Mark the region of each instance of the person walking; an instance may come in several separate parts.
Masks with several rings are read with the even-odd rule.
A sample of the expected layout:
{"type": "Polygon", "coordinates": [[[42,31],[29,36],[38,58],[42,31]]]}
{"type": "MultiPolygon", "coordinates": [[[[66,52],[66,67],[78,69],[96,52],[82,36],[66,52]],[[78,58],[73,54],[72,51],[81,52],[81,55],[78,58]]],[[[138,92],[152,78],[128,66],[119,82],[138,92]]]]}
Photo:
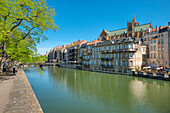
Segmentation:
{"type": "Polygon", "coordinates": [[[13,74],[15,75],[16,68],[14,64],[13,69],[13,74]]]}

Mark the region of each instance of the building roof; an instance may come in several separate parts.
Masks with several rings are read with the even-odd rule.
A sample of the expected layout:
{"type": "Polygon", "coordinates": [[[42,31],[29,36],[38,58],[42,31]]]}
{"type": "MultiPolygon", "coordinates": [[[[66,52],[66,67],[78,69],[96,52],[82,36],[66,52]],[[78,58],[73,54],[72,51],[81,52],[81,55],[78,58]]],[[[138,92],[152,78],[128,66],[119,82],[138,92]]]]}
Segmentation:
{"type": "Polygon", "coordinates": [[[97,40],[95,38],[95,40],[89,43],[87,43],[87,45],[91,45],[96,44],[103,41],[97,40]]]}
{"type": "MultiPolygon", "coordinates": [[[[167,28],[169,26],[167,25],[165,26],[161,26],[160,28],[162,29],[167,28]]],[[[159,30],[159,28],[157,29],[156,28],[154,29],[152,29],[151,32],[156,32],[156,30],[160,31],[159,30]]]]}
{"type": "MultiPolygon", "coordinates": [[[[109,31],[105,30],[106,34],[107,33],[111,36],[119,35],[124,34],[128,33],[127,32],[127,28],[125,28],[121,29],[112,31],[109,31]]],[[[144,31],[148,30],[151,26],[151,24],[150,23],[141,25],[135,27],[135,32],[144,31]]]]}

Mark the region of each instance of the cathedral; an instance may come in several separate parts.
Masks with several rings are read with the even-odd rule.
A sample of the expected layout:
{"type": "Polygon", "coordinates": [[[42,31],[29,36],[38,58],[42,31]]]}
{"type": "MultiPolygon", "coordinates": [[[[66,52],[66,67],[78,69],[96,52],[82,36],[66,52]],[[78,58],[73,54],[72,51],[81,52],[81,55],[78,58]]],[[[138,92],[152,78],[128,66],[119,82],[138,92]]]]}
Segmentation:
{"type": "Polygon", "coordinates": [[[133,17],[132,21],[127,21],[127,28],[117,30],[109,31],[106,30],[104,28],[101,34],[100,34],[98,39],[102,41],[107,40],[109,40],[122,37],[127,37],[138,38],[142,38],[144,36],[149,32],[150,32],[151,29],[153,29],[152,24],[152,22],[146,24],[140,25],[140,22],[136,22],[136,19],[134,15],[134,19],[133,17]]]}

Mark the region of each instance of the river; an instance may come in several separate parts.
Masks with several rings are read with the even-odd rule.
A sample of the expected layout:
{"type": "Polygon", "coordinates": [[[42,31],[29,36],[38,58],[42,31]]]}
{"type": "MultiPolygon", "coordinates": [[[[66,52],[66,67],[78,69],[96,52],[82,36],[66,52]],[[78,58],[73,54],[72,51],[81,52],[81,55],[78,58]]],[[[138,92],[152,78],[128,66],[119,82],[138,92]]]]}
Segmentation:
{"type": "Polygon", "coordinates": [[[101,73],[78,70],[65,68],[53,67],[44,67],[42,74],[38,69],[34,68],[26,68],[25,72],[32,87],[42,108],[45,113],[170,113],[170,81],[164,81],[145,78],[136,77],[123,75],[118,75],[101,73]]]}

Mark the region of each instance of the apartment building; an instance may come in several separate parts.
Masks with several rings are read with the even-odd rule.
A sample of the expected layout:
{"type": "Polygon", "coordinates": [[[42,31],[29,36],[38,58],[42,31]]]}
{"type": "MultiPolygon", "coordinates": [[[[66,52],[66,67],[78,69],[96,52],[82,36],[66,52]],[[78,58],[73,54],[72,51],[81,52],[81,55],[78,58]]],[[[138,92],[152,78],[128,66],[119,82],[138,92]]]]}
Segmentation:
{"type": "Polygon", "coordinates": [[[131,38],[129,38],[123,37],[118,39],[112,40],[107,40],[100,44],[100,43],[93,47],[92,57],[93,59],[91,68],[95,71],[109,72],[118,73],[128,73],[135,70],[136,69],[141,69],[142,65],[143,57],[146,53],[146,46],[142,45],[140,45],[131,38]]]}
{"type": "Polygon", "coordinates": [[[75,67],[79,66],[79,57],[80,53],[79,52],[81,51],[79,51],[82,44],[84,44],[88,42],[84,40],[78,40],[78,41],[71,43],[69,47],[67,48],[68,52],[67,55],[68,53],[68,61],[67,65],[71,68],[77,68],[75,67]]]}
{"type": "Polygon", "coordinates": [[[86,50],[83,54],[83,58],[82,69],[87,70],[92,70],[93,65],[92,64],[92,52],[93,46],[96,46],[97,44],[103,42],[99,40],[96,40],[95,38],[95,40],[86,44],[86,50]]]}
{"type": "Polygon", "coordinates": [[[157,25],[156,28],[157,29],[153,29],[146,34],[145,35],[143,38],[143,43],[148,46],[147,59],[147,64],[149,67],[150,65],[152,69],[163,68],[170,68],[169,61],[170,60],[169,57],[169,51],[170,53],[169,46],[169,40],[168,36],[169,32],[168,25],[166,26],[160,26],[159,29],[157,25]]]}

